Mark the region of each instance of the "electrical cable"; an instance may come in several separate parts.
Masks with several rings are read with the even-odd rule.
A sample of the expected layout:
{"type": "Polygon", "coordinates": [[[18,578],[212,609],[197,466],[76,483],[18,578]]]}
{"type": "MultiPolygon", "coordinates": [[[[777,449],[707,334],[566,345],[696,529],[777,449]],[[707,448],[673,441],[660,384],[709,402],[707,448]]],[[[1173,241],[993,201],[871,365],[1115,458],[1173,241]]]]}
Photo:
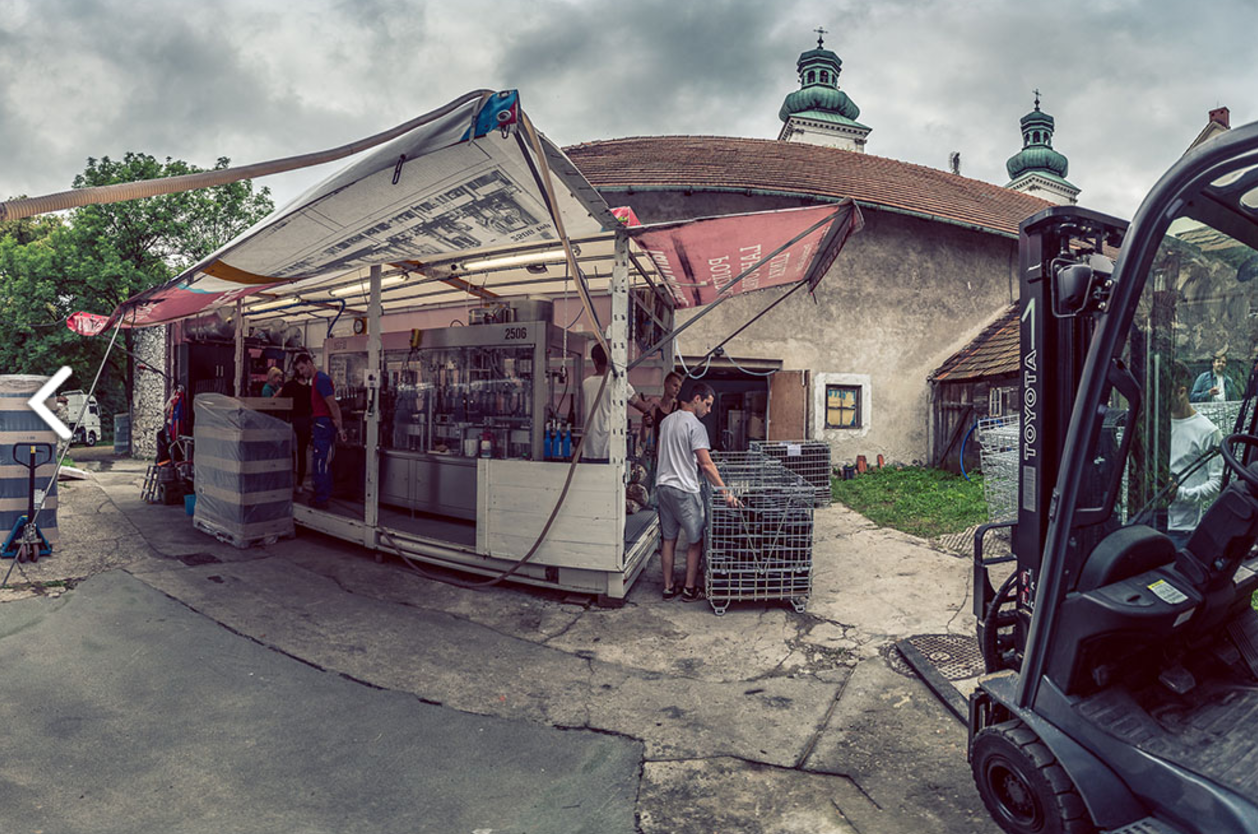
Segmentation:
{"type": "MultiPolygon", "coordinates": [[[[534,543],[525,554],[508,568],[487,580],[470,582],[434,575],[424,570],[416,564],[416,560],[402,551],[395,538],[387,530],[379,529],[380,534],[389,541],[391,550],[417,573],[425,578],[469,589],[485,588],[495,585],[514,574],[535,556],[548,534],[565,502],[575,474],[577,466],[581,459],[581,452],[590,434],[583,432],[574,451],[562,489],[553,509],[534,543]]],[[[606,389],[607,382],[610,377],[610,367],[603,375],[598,392],[595,397],[591,412],[597,407],[606,389]]]]}
{"type": "Polygon", "coordinates": [[[683,372],[688,378],[697,380],[704,378],[709,371],[712,358],[710,354],[703,369],[702,373],[696,374],[690,371],[686,366],[684,358],[680,352],[675,350],[675,354],[678,365],[682,368],[683,372]]]}
{"type": "Polygon", "coordinates": [[[777,370],[764,371],[762,372],[749,370],[742,367],[732,356],[725,354],[726,360],[736,369],[741,372],[750,376],[759,377],[768,377],[777,373],[777,370]]]}
{"type": "Polygon", "coordinates": [[[1004,582],[996,593],[983,619],[983,642],[980,648],[984,661],[986,673],[990,674],[999,671],[1004,668],[999,652],[998,632],[996,624],[1000,609],[1008,596],[1011,588],[1018,575],[1018,571],[1014,570],[1004,582]]]}

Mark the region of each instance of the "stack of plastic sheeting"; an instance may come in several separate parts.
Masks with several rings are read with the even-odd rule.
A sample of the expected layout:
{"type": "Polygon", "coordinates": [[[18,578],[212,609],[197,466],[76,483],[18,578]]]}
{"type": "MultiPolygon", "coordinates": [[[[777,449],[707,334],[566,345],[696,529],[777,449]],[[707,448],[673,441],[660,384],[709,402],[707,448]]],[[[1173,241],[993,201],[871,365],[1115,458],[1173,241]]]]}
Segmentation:
{"type": "Polygon", "coordinates": [[[292,507],[293,475],[292,468],[293,438],[291,424],[245,407],[240,400],[219,394],[207,393],[196,396],[194,404],[195,527],[241,548],[270,542],[294,534],[292,507]]]}
{"type": "MultiPolygon", "coordinates": [[[[30,459],[30,448],[19,449],[15,460],[14,444],[47,443],[55,452],[58,442],[57,434],[29,407],[28,402],[47,381],[49,377],[30,375],[0,375],[0,544],[6,538],[19,518],[27,514],[29,507],[29,469],[23,464],[30,459]]],[[[50,490],[35,521],[48,542],[55,543],[58,537],[56,483],[49,484],[55,469],[55,456],[51,461],[36,468],[36,504],[38,508],[40,495],[45,489],[50,490]]],[[[41,460],[48,455],[41,448],[36,459],[41,460]]]]}

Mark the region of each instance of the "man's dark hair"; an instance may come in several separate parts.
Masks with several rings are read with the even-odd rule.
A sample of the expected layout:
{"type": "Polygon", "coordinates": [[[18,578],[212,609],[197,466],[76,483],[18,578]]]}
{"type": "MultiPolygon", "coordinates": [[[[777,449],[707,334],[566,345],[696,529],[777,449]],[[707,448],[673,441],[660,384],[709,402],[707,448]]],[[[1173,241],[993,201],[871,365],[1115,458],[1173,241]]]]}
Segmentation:
{"type": "Polygon", "coordinates": [[[715,397],[715,392],[708,384],[701,381],[694,381],[689,385],[688,390],[683,391],[681,401],[685,403],[691,403],[697,398],[701,400],[706,400],[710,397],[715,397]]]}
{"type": "Polygon", "coordinates": [[[310,354],[304,352],[297,355],[294,361],[294,365],[306,363],[313,364],[313,360],[310,354]]]}
{"type": "Polygon", "coordinates": [[[591,358],[597,368],[606,368],[607,364],[607,356],[601,344],[596,342],[591,349],[591,358]]]}
{"type": "Polygon", "coordinates": [[[666,375],[664,379],[666,383],[670,380],[674,379],[679,382],[684,382],[684,377],[679,373],[675,371],[669,371],[666,375]]]}
{"type": "Polygon", "coordinates": [[[1179,388],[1182,387],[1188,388],[1191,392],[1194,382],[1193,376],[1185,363],[1179,360],[1174,360],[1171,364],[1171,381],[1174,394],[1177,394],[1179,388]]]}

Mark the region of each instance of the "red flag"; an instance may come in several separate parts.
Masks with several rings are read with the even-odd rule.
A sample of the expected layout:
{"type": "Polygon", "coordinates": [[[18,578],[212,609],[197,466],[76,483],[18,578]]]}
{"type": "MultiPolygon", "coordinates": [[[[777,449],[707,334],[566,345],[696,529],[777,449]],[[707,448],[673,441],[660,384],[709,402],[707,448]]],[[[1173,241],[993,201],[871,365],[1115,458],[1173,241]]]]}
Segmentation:
{"type": "Polygon", "coordinates": [[[106,316],[98,315],[80,311],[72,314],[67,318],[66,322],[69,329],[83,336],[95,336],[102,332],[110,319],[106,316]]]}

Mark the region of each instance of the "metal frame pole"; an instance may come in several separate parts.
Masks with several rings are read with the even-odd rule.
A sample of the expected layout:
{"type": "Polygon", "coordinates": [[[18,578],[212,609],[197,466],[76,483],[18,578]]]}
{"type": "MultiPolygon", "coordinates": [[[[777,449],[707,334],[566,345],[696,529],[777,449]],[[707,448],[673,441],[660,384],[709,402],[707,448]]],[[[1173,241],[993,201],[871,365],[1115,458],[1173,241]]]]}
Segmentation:
{"type": "Polygon", "coordinates": [[[382,283],[382,266],[373,265],[369,277],[367,386],[369,408],[366,416],[365,449],[365,473],[364,522],[367,528],[365,545],[374,545],[375,528],[379,518],[380,422],[380,396],[383,376],[381,319],[382,313],[381,289],[382,283]]]}
{"type": "Polygon", "coordinates": [[[606,395],[610,397],[610,414],[609,429],[610,435],[609,456],[611,464],[624,468],[627,450],[627,437],[625,426],[628,391],[628,326],[629,304],[628,281],[629,270],[628,253],[628,236],[622,231],[617,231],[611,285],[611,321],[609,366],[612,374],[606,395]]]}
{"type": "Polygon", "coordinates": [[[234,378],[235,382],[233,387],[234,395],[238,398],[248,395],[248,388],[245,382],[245,352],[244,348],[245,332],[245,324],[243,314],[243,300],[237,300],[235,310],[234,378]]]}

